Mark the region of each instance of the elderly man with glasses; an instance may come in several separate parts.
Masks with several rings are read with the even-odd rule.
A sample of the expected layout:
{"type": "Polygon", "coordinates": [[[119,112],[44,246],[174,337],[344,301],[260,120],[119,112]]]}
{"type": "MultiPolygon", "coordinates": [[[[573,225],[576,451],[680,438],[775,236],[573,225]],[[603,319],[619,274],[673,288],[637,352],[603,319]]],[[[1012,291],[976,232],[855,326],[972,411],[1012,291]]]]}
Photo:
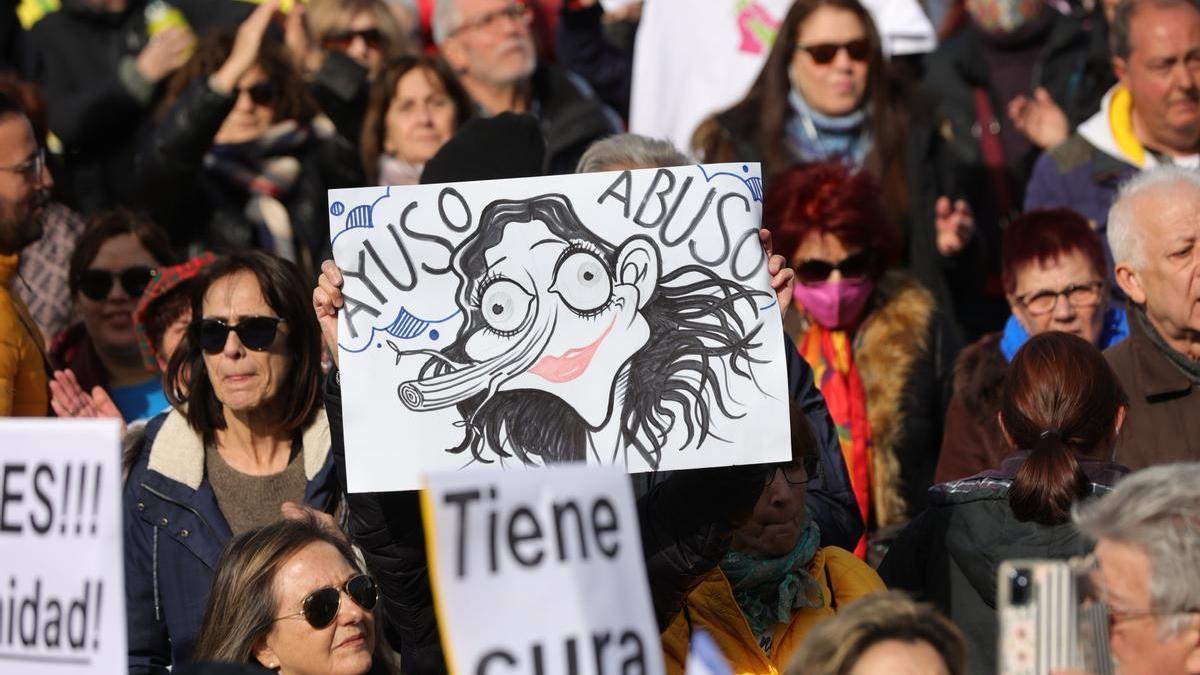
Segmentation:
{"type": "Polygon", "coordinates": [[[1107,235],[1115,263],[1115,280],[1129,300],[1130,339],[1107,350],[1105,355],[1131,399],[1126,429],[1118,439],[1116,460],[1134,470],[1160,463],[1200,460],[1200,173],[1177,167],[1161,167],[1139,175],[1123,186],[1110,212],[1107,235]]]}
{"type": "Polygon", "coordinates": [[[31,124],[17,103],[8,97],[0,96],[0,416],[43,416],[48,413],[47,370],[42,349],[43,337],[24,303],[12,290],[17,275],[19,252],[42,236],[41,211],[47,200],[52,181],[45,165],[43,152],[36,142],[31,124]]]}
{"type": "Polygon", "coordinates": [[[1196,574],[1200,568],[1200,463],[1181,463],[1150,468],[1125,478],[1111,493],[1077,508],[1074,518],[1080,531],[1096,540],[1091,580],[1108,613],[1110,648],[1120,674],[1177,675],[1200,673],[1200,583],[1196,574]]]}
{"type": "Polygon", "coordinates": [[[557,67],[539,62],[530,25],[532,16],[525,4],[514,0],[443,0],[437,4],[433,21],[434,38],[443,56],[455,71],[483,115],[489,116],[507,112],[530,114],[539,120],[547,145],[545,170],[551,174],[571,173],[584,151],[593,141],[620,131],[621,123],[615,113],[597,100],[588,86],[580,79],[557,67]]]}

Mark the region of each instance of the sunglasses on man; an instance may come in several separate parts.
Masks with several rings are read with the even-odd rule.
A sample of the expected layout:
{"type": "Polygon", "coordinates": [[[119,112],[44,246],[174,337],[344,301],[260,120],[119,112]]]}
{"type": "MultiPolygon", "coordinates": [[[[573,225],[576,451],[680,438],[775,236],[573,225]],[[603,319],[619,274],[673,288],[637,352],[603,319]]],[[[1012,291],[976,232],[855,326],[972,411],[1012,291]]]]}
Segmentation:
{"type": "Polygon", "coordinates": [[[128,297],[133,299],[140,298],[153,277],[154,270],[147,266],[133,266],[117,272],[98,269],[86,269],[80,272],[77,278],[77,286],[81,294],[94,301],[101,301],[108,297],[114,286],[118,281],[128,297]]]}
{"type": "Polygon", "coordinates": [[[378,600],[378,588],[373,578],[365,574],[360,574],[349,578],[342,586],[321,588],[309,594],[303,599],[300,612],[277,617],[275,621],[302,616],[315,629],[320,630],[329,626],[337,618],[343,593],[364,610],[368,612],[373,610],[378,600]]]}
{"type": "Polygon", "coordinates": [[[278,317],[260,316],[242,317],[238,323],[232,325],[221,319],[213,318],[204,318],[193,322],[191,328],[193,339],[208,354],[219,354],[225,347],[230,331],[236,333],[241,344],[251,351],[266,351],[274,343],[279,324],[285,320],[278,317]]]}
{"type": "Polygon", "coordinates": [[[840,51],[845,50],[850,59],[857,62],[865,62],[870,54],[870,45],[867,39],[861,38],[843,43],[822,43],[807,45],[797,45],[796,49],[806,51],[817,65],[825,65],[832,62],[840,51]]]}

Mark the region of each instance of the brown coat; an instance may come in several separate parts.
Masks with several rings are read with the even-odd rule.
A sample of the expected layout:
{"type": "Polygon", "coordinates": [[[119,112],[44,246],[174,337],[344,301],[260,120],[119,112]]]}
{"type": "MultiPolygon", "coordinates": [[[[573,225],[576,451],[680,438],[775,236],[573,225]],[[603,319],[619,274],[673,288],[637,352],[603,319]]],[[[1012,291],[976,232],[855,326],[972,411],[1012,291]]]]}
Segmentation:
{"type": "Polygon", "coordinates": [[[1167,358],[1151,340],[1137,320],[1131,317],[1129,339],[1105,351],[1105,356],[1129,397],[1130,405],[1125,424],[1117,440],[1116,461],[1135,471],[1153,465],[1173,462],[1200,460],[1200,389],[1190,381],[1182,371],[1167,358]]]}
{"type": "Polygon", "coordinates": [[[985,336],[962,351],[955,365],[953,392],[947,409],[940,453],[935,474],[935,484],[969,477],[997,466],[1013,450],[1004,438],[996,417],[999,407],[1008,364],[1000,347],[1002,333],[996,332],[985,336]]]}

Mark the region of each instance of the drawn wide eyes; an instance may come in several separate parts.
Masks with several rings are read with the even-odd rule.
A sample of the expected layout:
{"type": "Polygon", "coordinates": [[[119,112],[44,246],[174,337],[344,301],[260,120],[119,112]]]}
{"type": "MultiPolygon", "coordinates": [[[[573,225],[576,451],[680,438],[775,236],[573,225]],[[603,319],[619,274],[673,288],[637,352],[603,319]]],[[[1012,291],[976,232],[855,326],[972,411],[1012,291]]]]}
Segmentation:
{"type": "Polygon", "coordinates": [[[570,308],[581,313],[595,312],[607,304],[612,296],[612,281],[609,272],[601,259],[593,253],[585,251],[577,251],[566,256],[557,267],[552,287],[570,308]]]}
{"type": "Polygon", "coordinates": [[[533,297],[515,282],[505,279],[500,279],[488,285],[482,292],[479,308],[484,320],[491,329],[500,333],[513,333],[522,326],[529,314],[533,297]]]}

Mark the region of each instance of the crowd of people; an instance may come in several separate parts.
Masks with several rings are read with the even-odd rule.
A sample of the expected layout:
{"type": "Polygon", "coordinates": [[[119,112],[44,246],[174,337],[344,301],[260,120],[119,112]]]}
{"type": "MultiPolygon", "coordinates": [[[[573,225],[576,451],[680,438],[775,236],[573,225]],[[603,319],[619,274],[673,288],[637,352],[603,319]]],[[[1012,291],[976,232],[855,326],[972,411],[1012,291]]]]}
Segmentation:
{"type": "MultiPolygon", "coordinates": [[[[1200,673],[1200,116],[1200,0],[894,0],[925,11],[938,36],[932,52],[895,54],[877,2],[794,0],[775,19],[755,0],[728,3],[762,21],[760,70],[747,90],[722,92],[730,104],[699,111],[689,148],[628,132],[635,60],[656,58],[656,35],[637,29],[643,4],[575,0],[306,0],[281,13],[279,0],[64,0],[44,16],[0,10],[0,249],[0,415],[121,420],[128,659],[130,673],[202,672],[208,662],[295,673],[445,673],[417,492],[348,493],[337,341],[343,273],[331,259],[327,190],[673,167],[702,162],[760,163],[764,182],[761,237],[785,335],[791,438],[789,462],[633,476],[647,577],[668,673],[685,673],[693,635],[710,634],[735,673],[991,673],[1002,659],[996,570],[1012,558],[1074,559],[1106,614],[1111,654],[1121,673],[1200,673]]],[[[688,36],[703,51],[708,35],[688,36]]]]}

